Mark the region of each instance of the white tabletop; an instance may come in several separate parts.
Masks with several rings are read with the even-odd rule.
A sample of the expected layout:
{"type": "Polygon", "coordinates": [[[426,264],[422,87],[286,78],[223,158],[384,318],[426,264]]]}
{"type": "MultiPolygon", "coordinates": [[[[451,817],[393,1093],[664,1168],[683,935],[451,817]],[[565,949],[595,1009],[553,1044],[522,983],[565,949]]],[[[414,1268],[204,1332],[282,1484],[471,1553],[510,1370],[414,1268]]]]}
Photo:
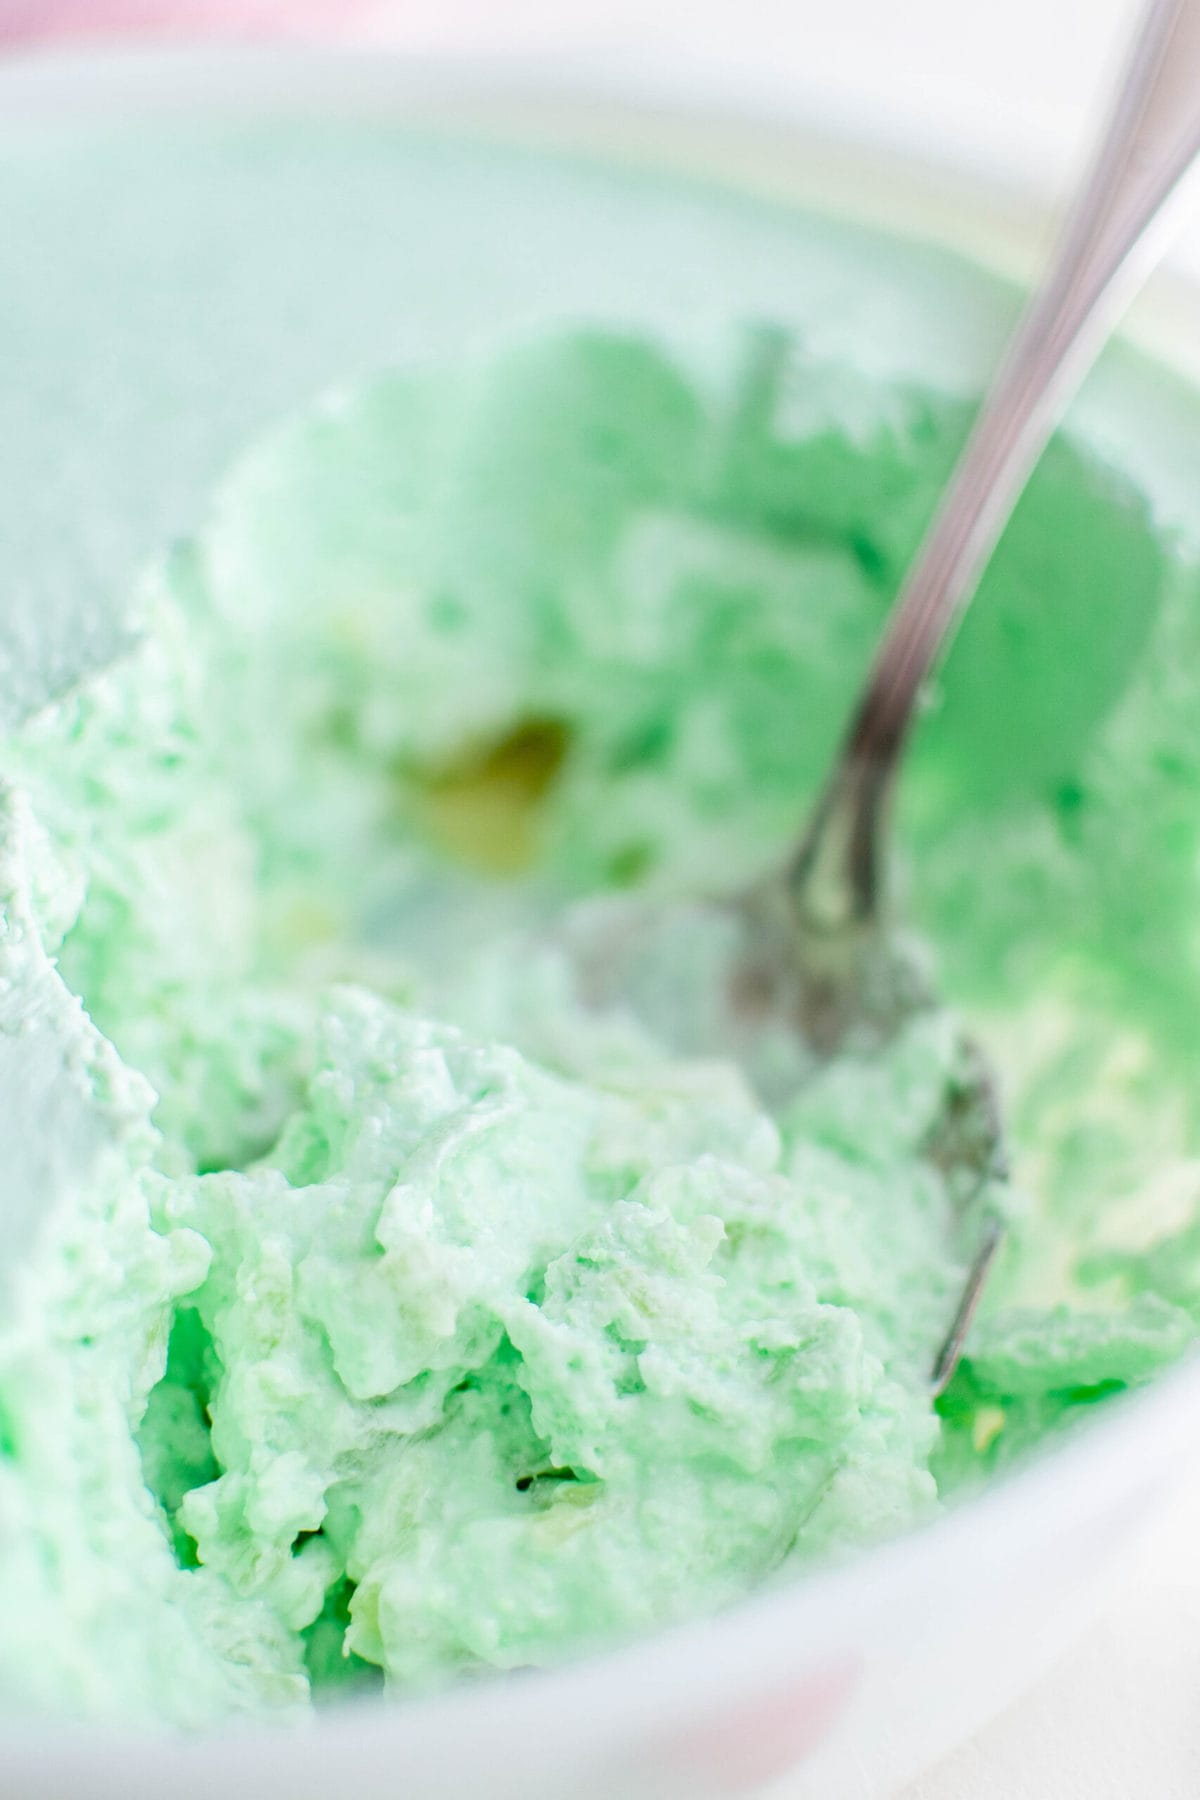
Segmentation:
{"type": "Polygon", "coordinates": [[[1199,1476],[1169,1506],[1122,1573],[1111,1603],[1051,1674],[968,1743],[911,1786],[896,1800],[1196,1800],[1200,1787],[1200,1563],[1196,1524],[1200,1511],[1199,1476]]]}

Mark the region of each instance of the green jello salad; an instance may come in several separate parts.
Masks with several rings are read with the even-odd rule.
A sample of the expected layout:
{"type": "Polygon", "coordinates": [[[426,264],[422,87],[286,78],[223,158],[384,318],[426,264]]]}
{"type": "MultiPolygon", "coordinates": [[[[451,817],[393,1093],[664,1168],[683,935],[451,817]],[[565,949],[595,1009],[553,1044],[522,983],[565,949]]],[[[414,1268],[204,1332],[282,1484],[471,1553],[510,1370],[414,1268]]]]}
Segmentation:
{"type": "Polygon", "coordinates": [[[1197,994],[1198,749],[1193,721],[1200,615],[1135,489],[1067,439],[1053,445],[960,637],[906,774],[900,839],[909,908],[940,955],[947,1007],[918,1013],[886,1047],[837,1057],[769,1112],[730,1062],[679,1059],[616,1013],[580,1006],[549,927],[597,894],[733,892],[780,857],[816,788],[895,585],[966,425],[966,407],[902,385],[857,425],[866,377],[758,330],[718,369],[612,330],[543,335],[338,390],[248,448],[215,494],[206,523],[146,575],[133,647],[10,733],[0,749],[0,1079],[22,1095],[27,1131],[5,1151],[14,1244],[0,1327],[0,1696],[8,1707],[199,1726],[235,1715],[289,1712],[378,1682],[403,1695],[467,1674],[537,1665],[735,1601],[756,1585],[931,1519],[948,1500],[1181,1353],[1196,1331],[1200,1229],[1185,1220],[1167,1244],[1118,1227],[1143,1134],[1193,1141],[1184,1052],[1197,994]],[[963,1014],[1003,1066],[1019,1196],[1009,1249],[954,1385],[935,1405],[928,1378],[973,1249],[960,1191],[936,1153],[938,1125],[966,1084],[963,1014]]]}

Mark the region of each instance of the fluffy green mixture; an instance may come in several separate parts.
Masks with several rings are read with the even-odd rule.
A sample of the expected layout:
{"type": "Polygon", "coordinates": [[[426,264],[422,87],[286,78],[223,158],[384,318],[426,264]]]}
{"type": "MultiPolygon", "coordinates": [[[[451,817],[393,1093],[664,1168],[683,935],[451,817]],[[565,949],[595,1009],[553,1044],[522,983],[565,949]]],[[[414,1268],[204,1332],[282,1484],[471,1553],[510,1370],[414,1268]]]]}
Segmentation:
{"type": "Polygon", "coordinates": [[[195,541],[177,546],[145,583],[141,646],[6,742],[0,815],[0,1076],[27,1094],[28,1139],[6,1147],[6,1229],[21,1249],[0,1332],[0,1693],[8,1705],[202,1725],[380,1682],[407,1693],[465,1672],[526,1666],[729,1602],[775,1573],[892,1533],[1182,1351],[1196,1331],[1200,1230],[1147,1244],[1145,1174],[1167,1171],[1186,1222],[1197,1127],[1184,1050],[1199,986],[1195,696],[1177,670],[1200,666],[1195,579],[1174,569],[1135,492],[1064,442],[1054,445],[958,645],[905,789],[913,909],[940,946],[948,991],[994,1034],[1023,1185],[1037,1194],[951,1392],[934,1408],[927,1379],[973,1247],[971,1197],[944,1169],[939,1134],[970,1081],[957,1017],[931,1009],[882,1051],[841,1057],[769,1118],[732,1066],[673,1060],[617,1017],[580,1012],[559,961],[514,948],[577,899],[610,889],[729,890],[772,864],[803,815],[896,580],[965,424],[958,407],[898,390],[890,428],[854,434],[855,375],[808,366],[809,406],[786,342],[761,332],[723,384],[644,342],[580,334],[338,394],[246,453],[195,541]]]}

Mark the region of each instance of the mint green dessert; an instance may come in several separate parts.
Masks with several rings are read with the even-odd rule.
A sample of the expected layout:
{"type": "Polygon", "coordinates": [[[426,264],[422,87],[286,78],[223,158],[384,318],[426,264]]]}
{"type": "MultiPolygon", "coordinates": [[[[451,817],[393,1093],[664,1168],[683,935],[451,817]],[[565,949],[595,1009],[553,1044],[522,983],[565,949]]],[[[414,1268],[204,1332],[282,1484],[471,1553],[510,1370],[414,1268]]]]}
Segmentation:
{"type": "Polygon", "coordinates": [[[237,1715],[286,1713],[379,1684],[406,1695],[463,1675],[535,1666],[734,1602],[756,1585],[934,1518],[946,1501],[1182,1353],[1197,1329],[1197,1228],[1149,1241],[1135,1173],[1148,1133],[1180,1167],[1196,1141],[1184,1031],[1200,982],[1194,927],[1200,833],[1193,689],[1176,675],[1200,649],[1194,573],[1162,542],[1131,484],[1068,441],[1054,445],[956,647],[904,791],[911,907],[942,959],[945,991],[999,1051],[1026,1214],[952,1390],[934,1407],[928,1377],[970,1261],[973,1199],[942,1147],[971,1079],[958,1011],[930,1008],[883,1050],[846,1051],[769,1114],[731,1064],[673,1059],[625,1014],[581,1007],[550,927],[600,894],[732,891],[781,854],[819,779],[890,594],[964,427],[965,409],[912,387],[888,395],[888,425],[846,430],[866,380],[835,363],[800,368],[780,333],[752,332],[715,368],[645,337],[597,331],[542,336],[341,389],[252,445],[222,483],[202,530],[158,561],[141,587],[137,644],[6,736],[0,766],[0,1074],[26,1093],[31,1129],[10,1160],[17,1258],[0,1330],[0,1691],[7,1706],[200,1727],[237,1715]],[[1129,932],[1130,909],[1153,890],[1153,931],[1129,932]]]}

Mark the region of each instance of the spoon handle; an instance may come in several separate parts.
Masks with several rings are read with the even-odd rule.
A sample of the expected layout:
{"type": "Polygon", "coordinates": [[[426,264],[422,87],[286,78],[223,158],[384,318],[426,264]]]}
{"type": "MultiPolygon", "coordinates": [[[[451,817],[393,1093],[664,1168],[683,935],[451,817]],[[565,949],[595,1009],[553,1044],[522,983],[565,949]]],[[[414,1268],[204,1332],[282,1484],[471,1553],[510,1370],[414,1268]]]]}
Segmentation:
{"type": "Polygon", "coordinates": [[[922,685],[948,639],[1051,432],[1121,311],[1159,254],[1169,221],[1167,203],[1200,153],[1200,0],[1149,0],[1128,59],[1108,126],[1060,234],[1047,274],[1017,328],[919,553],[898,597],[832,774],[787,877],[794,900],[806,922],[828,930],[871,921],[880,907],[885,862],[882,847],[896,771],[922,685]]]}

